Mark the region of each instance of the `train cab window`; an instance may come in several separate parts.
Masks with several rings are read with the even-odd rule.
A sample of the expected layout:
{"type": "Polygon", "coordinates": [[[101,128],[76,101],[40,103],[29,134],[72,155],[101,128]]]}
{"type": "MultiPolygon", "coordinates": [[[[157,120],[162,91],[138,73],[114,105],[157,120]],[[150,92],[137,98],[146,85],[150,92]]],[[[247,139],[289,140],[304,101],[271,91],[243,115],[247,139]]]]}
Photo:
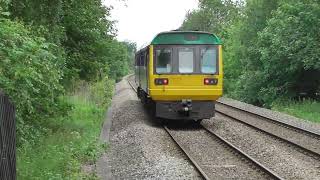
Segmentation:
{"type": "Polygon", "coordinates": [[[192,48],[179,48],[178,52],[179,64],[179,72],[182,73],[193,73],[194,71],[194,49],[192,48]]]}
{"type": "Polygon", "coordinates": [[[170,73],[172,70],[171,64],[172,58],[172,50],[170,49],[164,48],[162,49],[157,49],[156,52],[156,72],[159,73],[170,73]]]}
{"type": "Polygon", "coordinates": [[[217,49],[215,48],[203,48],[205,49],[201,49],[201,54],[200,52],[201,58],[201,72],[204,73],[211,74],[215,74],[217,71],[217,49]]]}

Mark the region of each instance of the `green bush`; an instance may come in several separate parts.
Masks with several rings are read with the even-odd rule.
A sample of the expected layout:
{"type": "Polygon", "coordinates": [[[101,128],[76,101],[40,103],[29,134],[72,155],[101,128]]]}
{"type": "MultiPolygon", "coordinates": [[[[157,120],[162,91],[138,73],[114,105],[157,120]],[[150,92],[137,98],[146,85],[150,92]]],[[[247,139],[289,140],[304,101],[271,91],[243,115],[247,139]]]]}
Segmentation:
{"type": "Polygon", "coordinates": [[[107,77],[105,77],[100,81],[92,84],[90,88],[90,97],[91,101],[95,103],[99,107],[103,107],[105,108],[110,105],[113,94],[114,80],[112,80],[107,77]]]}
{"type": "Polygon", "coordinates": [[[29,28],[20,23],[11,21],[6,19],[0,19],[0,86],[4,92],[10,96],[16,106],[18,123],[17,124],[18,140],[19,144],[23,141],[32,141],[32,139],[36,138],[38,129],[39,127],[41,130],[40,124],[45,123],[46,118],[55,114],[56,110],[58,107],[57,99],[64,90],[59,81],[63,78],[64,60],[55,55],[56,47],[53,43],[47,43],[44,38],[34,36],[30,33],[29,28]],[[33,126],[37,128],[32,128],[33,126]]]}

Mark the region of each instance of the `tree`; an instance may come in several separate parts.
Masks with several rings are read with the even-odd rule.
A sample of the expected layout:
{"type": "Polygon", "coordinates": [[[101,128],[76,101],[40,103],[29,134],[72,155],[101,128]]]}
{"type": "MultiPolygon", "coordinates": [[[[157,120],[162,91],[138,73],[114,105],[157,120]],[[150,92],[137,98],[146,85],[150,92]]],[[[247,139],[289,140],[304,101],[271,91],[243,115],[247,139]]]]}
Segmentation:
{"type": "Polygon", "coordinates": [[[10,15],[9,11],[8,13],[8,8],[11,1],[9,0],[1,0],[0,3],[0,17],[6,17],[10,15]]]}
{"type": "Polygon", "coordinates": [[[63,43],[64,46],[68,55],[67,66],[71,74],[71,78],[78,74],[81,79],[90,80],[95,80],[98,76],[101,66],[105,66],[107,63],[103,51],[108,51],[110,48],[113,37],[115,33],[113,25],[113,22],[107,19],[110,9],[103,6],[102,5],[100,0],[85,0],[80,2],[68,0],[65,0],[63,24],[65,28],[67,39],[63,43]]]}
{"type": "MultiPolygon", "coordinates": [[[[84,0],[80,2],[71,0],[20,0],[12,0],[11,9],[13,19],[19,19],[30,25],[33,29],[34,34],[45,37],[49,41],[61,47],[59,54],[66,62],[65,75],[63,81],[66,87],[72,81],[78,78],[89,81],[94,81],[98,79],[105,69],[109,69],[105,66],[112,64],[110,55],[104,52],[109,52],[115,54],[115,52],[122,52],[122,50],[116,51],[112,46],[116,44],[114,39],[116,32],[113,21],[109,20],[110,12],[110,8],[103,6],[101,0],[84,0]]],[[[119,65],[120,70],[126,71],[127,67],[122,69],[119,65]]],[[[128,61],[125,57],[119,61],[128,61]]],[[[119,78],[118,75],[124,75],[119,72],[115,78],[119,78]]],[[[126,48],[123,46],[116,46],[119,48],[126,48]]]]}
{"type": "Polygon", "coordinates": [[[64,4],[63,0],[12,0],[10,6],[10,10],[12,19],[19,19],[33,27],[33,33],[39,36],[43,36],[49,41],[54,43],[60,45],[62,40],[66,38],[65,35],[64,28],[62,27],[61,20],[64,14],[63,9],[63,4],[64,4]]]}
{"type": "Polygon", "coordinates": [[[136,43],[127,41],[124,41],[123,43],[127,48],[128,55],[127,60],[127,62],[129,66],[129,71],[133,72],[135,64],[134,58],[135,60],[135,54],[137,50],[137,46],[136,43]]]}
{"type": "Polygon", "coordinates": [[[320,49],[319,39],[320,41],[320,35],[318,27],[320,26],[320,6],[317,1],[309,0],[302,1],[288,1],[282,2],[279,8],[274,13],[272,17],[268,22],[266,28],[261,32],[259,34],[258,44],[260,47],[259,51],[261,55],[259,71],[263,74],[263,82],[269,82],[260,88],[259,95],[265,101],[271,101],[270,97],[281,96],[292,98],[299,96],[301,92],[308,97],[315,97],[316,92],[320,90],[320,49]]]}
{"type": "Polygon", "coordinates": [[[241,2],[229,0],[224,1],[218,0],[199,0],[199,9],[187,13],[186,17],[180,29],[185,30],[198,30],[211,32],[224,37],[226,37],[225,30],[233,21],[237,16],[239,12],[239,7],[241,6],[241,2]]]}
{"type": "Polygon", "coordinates": [[[225,64],[226,64],[225,69],[226,74],[225,77],[226,78],[225,83],[227,90],[226,90],[232,97],[258,105],[264,105],[263,99],[259,99],[258,92],[263,83],[261,79],[263,75],[258,70],[261,64],[260,58],[259,45],[257,45],[258,37],[258,33],[265,28],[267,20],[271,17],[272,12],[278,8],[278,0],[248,0],[244,9],[237,21],[228,28],[229,37],[226,41],[225,64]]]}

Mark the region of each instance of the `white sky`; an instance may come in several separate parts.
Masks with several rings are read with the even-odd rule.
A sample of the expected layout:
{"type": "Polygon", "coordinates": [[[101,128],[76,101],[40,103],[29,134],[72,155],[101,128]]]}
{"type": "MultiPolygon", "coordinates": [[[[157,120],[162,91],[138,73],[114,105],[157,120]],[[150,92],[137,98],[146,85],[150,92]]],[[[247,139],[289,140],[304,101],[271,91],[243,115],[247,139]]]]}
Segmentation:
{"type": "Polygon", "coordinates": [[[167,31],[176,29],[180,27],[188,10],[196,9],[198,4],[198,0],[126,0],[125,2],[118,0],[103,0],[104,4],[108,6],[111,5],[115,8],[111,12],[112,16],[112,20],[116,20],[119,22],[116,24],[118,31],[118,40],[122,41],[127,40],[137,43],[138,48],[145,44],[150,42],[156,34],[163,31],[167,31]]]}

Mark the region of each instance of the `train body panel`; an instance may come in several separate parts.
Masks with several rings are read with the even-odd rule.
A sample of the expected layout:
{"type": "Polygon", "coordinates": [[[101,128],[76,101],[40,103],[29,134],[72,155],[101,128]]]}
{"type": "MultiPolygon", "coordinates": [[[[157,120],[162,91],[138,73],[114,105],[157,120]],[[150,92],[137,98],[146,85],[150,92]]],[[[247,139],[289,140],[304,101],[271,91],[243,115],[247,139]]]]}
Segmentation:
{"type": "Polygon", "coordinates": [[[167,74],[163,75],[155,74],[152,69],[153,63],[149,66],[151,70],[149,77],[150,81],[148,92],[153,100],[161,100],[159,101],[174,100],[188,99],[199,100],[216,100],[222,96],[223,90],[223,72],[222,53],[222,49],[220,45],[219,48],[219,74],[217,75],[195,74],[171,74],[173,75],[167,74]],[[160,78],[160,79],[164,78],[168,79],[168,85],[155,85],[154,80],[160,78]],[[204,78],[213,79],[217,79],[218,84],[214,85],[204,85],[204,78]]]}

